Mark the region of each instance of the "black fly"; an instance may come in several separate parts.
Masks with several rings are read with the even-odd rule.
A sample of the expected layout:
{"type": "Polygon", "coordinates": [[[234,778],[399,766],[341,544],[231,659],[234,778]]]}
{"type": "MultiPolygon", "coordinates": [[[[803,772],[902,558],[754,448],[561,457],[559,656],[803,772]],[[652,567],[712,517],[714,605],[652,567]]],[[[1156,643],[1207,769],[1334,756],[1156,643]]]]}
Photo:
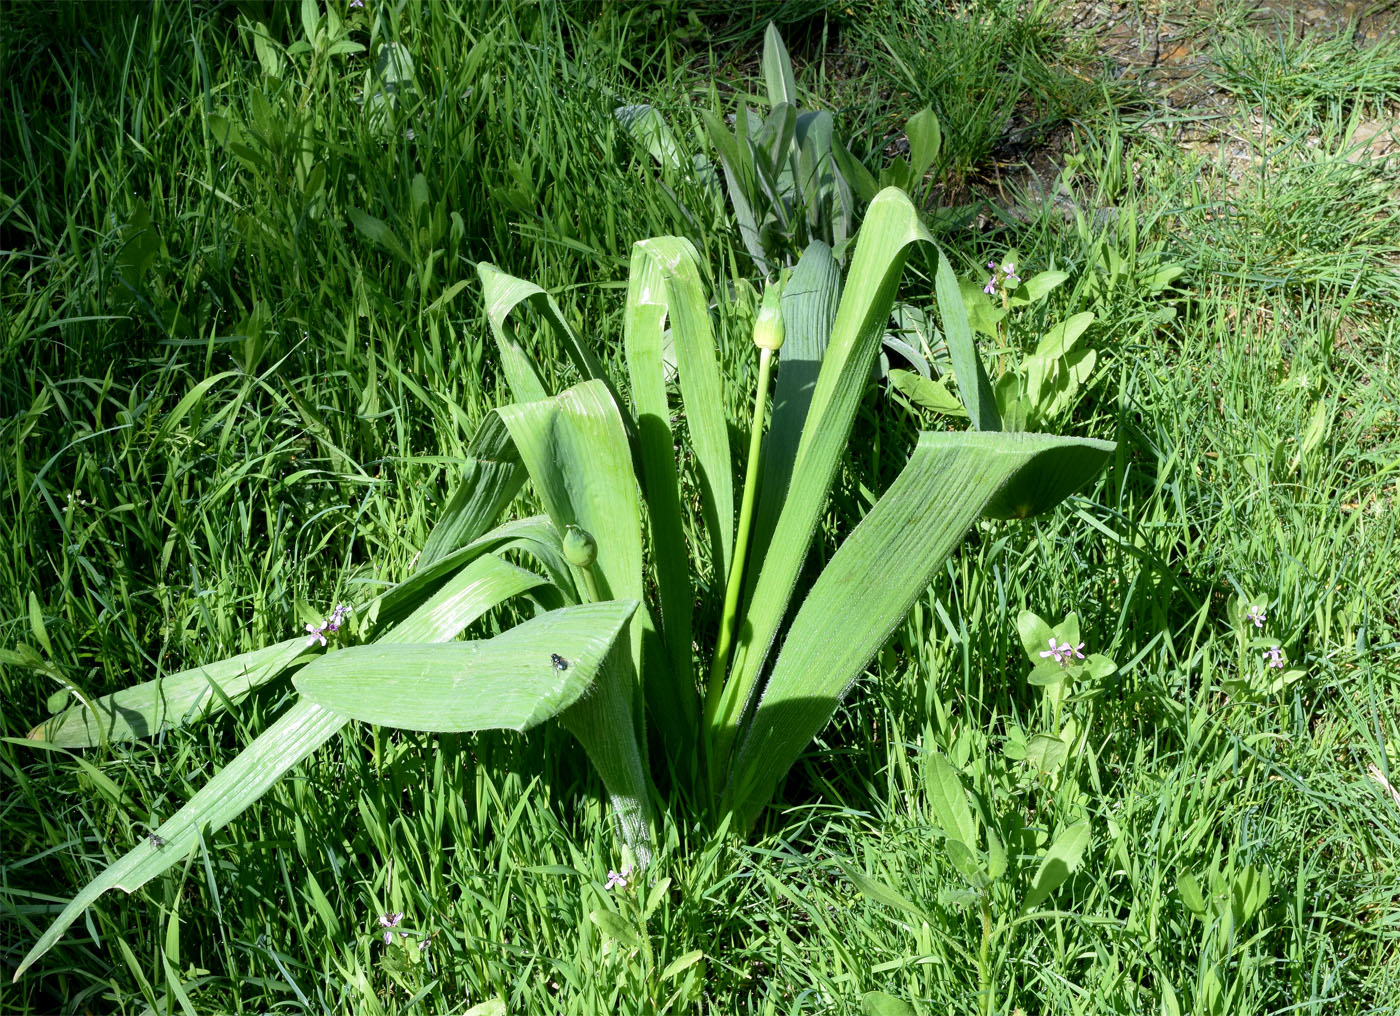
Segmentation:
{"type": "Polygon", "coordinates": [[[154,833],[150,833],[147,838],[153,847],[157,849],[163,848],[166,842],[164,839],[154,833]]]}
{"type": "Polygon", "coordinates": [[[555,670],[561,672],[567,670],[569,666],[569,662],[557,653],[551,654],[551,661],[555,670]]]}

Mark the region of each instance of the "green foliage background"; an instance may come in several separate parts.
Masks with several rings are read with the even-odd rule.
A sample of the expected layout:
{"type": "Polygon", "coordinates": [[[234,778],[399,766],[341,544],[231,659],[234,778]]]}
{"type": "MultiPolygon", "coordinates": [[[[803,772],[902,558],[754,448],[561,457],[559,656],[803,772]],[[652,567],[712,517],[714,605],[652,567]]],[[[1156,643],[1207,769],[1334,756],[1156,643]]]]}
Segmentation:
{"type": "MultiPolygon", "coordinates": [[[[1002,941],[997,995],[1008,1012],[1385,1012],[1395,1005],[1400,800],[1386,788],[1400,743],[1400,503],[1396,192],[1382,159],[1352,143],[1359,126],[1394,114],[1400,57],[1394,44],[1307,39],[1228,11],[1183,22],[1219,47],[1212,79],[1226,94],[1211,150],[1195,145],[1196,117],[1114,79],[1047,9],[1004,5],[746,5],[374,5],[337,11],[362,53],[285,53],[305,32],[295,4],[32,4],[7,7],[0,42],[0,727],[19,739],[74,687],[90,695],[289,637],[334,605],[402,577],[453,485],[455,464],[485,410],[506,401],[473,278],[478,259],[540,283],[616,369],[627,258],[635,239],[687,234],[720,280],[750,272],[728,223],[685,216],[706,203],[632,147],[611,111],[624,102],[652,102],[681,130],[696,106],[727,112],[757,84],[756,56],[767,17],[780,20],[810,106],[831,108],[859,155],[899,148],[888,129],[927,104],[940,116],[948,159],[929,188],[932,205],[985,201],[968,227],[941,236],[965,277],[1013,247],[1027,267],[1071,273],[1026,334],[1092,307],[1096,379],[1065,430],[1119,441],[1121,452],[1100,484],[1039,521],[974,533],[882,653],[862,696],[803,758],[752,846],[739,846],[690,826],[684,801],[667,801],[655,883],[603,889],[619,859],[598,785],[566,733],[434,737],[352,727],[181,867],[133,897],[105,898],[33,974],[0,988],[0,1010],[26,1012],[461,1012],[499,998],[508,1011],[854,1013],[873,989],[908,999],[919,1012],[974,1011],[976,914],[957,904],[932,800],[931,751],[947,755],[976,792],[1035,831],[1087,810],[1094,834],[1084,862],[1055,899],[1059,914],[1002,941]],[[1002,750],[1040,709],[1015,629],[1022,608],[1052,619],[1077,610],[1083,637],[1121,667],[1073,705],[1095,736],[1068,780],[1039,783],[1002,750]],[[1265,668],[1239,637],[1239,600],[1268,605],[1269,632],[1306,676],[1278,693],[1245,694],[1265,668]],[[994,175],[1020,145],[1048,145],[1071,166],[1054,196],[1031,196],[994,175]],[[1230,889],[1249,870],[1270,876],[1262,907],[1232,911],[1230,889]],[[385,949],[377,915],[401,911],[411,937],[385,949]],[[1164,259],[1188,268],[1170,294],[1144,284],[1164,259]],[[403,46],[413,73],[379,59],[387,42],[403,46]],[[258,56],[257,22],[282,65],[258,56]]],[[[11,969],[64,899],[168,815],[284,708],[285,682],[209,724],[83,755],[0,742],[0,946],[11,969]]],[[[917,422],[881,388],[867,399],[826,521],[827,552],[904,462],[917,422]]],[[[745,303],[720,299],[717,309],[729,418],[740,420],[752,386],[745,303]]]]}

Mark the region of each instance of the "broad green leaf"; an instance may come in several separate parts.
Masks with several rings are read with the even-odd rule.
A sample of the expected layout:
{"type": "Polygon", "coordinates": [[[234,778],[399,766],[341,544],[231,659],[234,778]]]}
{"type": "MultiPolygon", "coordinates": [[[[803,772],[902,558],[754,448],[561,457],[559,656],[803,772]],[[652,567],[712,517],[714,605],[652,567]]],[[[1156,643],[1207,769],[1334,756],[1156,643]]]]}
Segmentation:
{"type": "Polygon", "coordinates": [[[967,794],[958,770],[938,751],[930,751],[926,768],[925,790],[933,816],[948,839],[960,841],[967,845],[975,845],[978,841],[978,828],[967,800],[967,794]]]}
{"type": "Polygon", "coordinates": [[[347,214],[356,230],[363,235],[388,250],[406,264],[413,267],[414,261],[402,243],[387,223],[356,208],[347,208],[347,214]]]}
{"type": "Polygon", "coordinates": [[[517,403],[544,399],[548,394],[535,366],[538,355],[522,346],[507,321],[522,303],[534,311],[555,333],[571,361],[584,378],[601,382],[618,403],[617,395],[600,362],[564,318],[552,296],[533,283],[505,274],[493,265],[483,262],[476,266],[481,279],[488,320],[500,351],[502,366],[517,403]]]}
{"type": "Polygon", "coordinates": [[[1062,738],[1054,735],[1041,733],[1033,736],[1026,745],[1025,763],[1039,772],[1048,774],[1058,772],[1068,756],[1068,746],[1062,738]]]}
{"type": "Polygon", "coordinates": [[[863,203],[868,204],[877,196],[879,189],[878,181],[870,172],[846,147],[837,137],[833,137],[832,144],[833,155],[841,175],[849,184],[858,199],[863,203]]]}
{"type": "MultiPolygon", "coordinates": [[[[598,556],[591,569],[601,599],[643,600],[642,539],[636,480],[622,417],[607,387],[597,380],[581,383],[550,399],[503,407],[497,411],[506,424],[538,494],[558,532],[576,524],[595,538],[598,556]]],[[[608,789],[623,833],[643,865],[649,855],[649,781],[643,759],[646,741],[640,680],[644,631],[656,638],[644,610],[628,626],[629,636],[606,659],[591,694],[578,701],[561,719],[583,746],[608,789]]],[[[576,589],[587,590],[584,572],[573,566],[576,589]]]]}
{"type": "Polygon", "coordinates": [[[498,998],[486,1000],[473,1006],[464,1012],[461,1016],[507,1016],[508,1011],[505,1002],[498,998]]]}
{"type": "Polygon", "coordinates": [[[930,107],[926,107],[910,118],[906,125],[906,133],[910,146],[909,158],[913,176],[912,184],[920,181],[937,159],[941,149],[941,131],[938,119],[930,107]]]}
{"type": "Polygon", "coordinates": [[[989,882],[990,877],[978,852],[960,839],[948,838],[944,845],[950,863],[969,884],[977,889],[984,889],[989,882]]]}
{"type": "Polygon", "coordinates": [[[784,503],[804,423],[832,329],[841,290],[839,269],[828,245],[816,241],[807,247],[783,290],[781,305],[786,335],[780,351],[769,432],[765,435],[757,504],[747,565],[746,594],[752,592],[784,503]]]}
{"type": "Polygon", "coordinates": [[[1009,301],[1012,305],[1018,306],[1038,302],[1069,278],[1068,274],[1060,271],[1045,271],[1033,276],[1017,287],[1009,301]]]}
{"type": "MultiPolygon", "coordinates": [[[[129,893],[184,859],[202,836],[223,827],[264,794],[286,771],[308,756],[349,722],[345,717],[305,701],[298,701],[155,831],[156,841],[145,840],[111,865],[72,900],[26,956],[14,974],[15,979],[52,947],[84,910],[110,888],[120,888],[129,893]]],[[[500,602],[515,576],[479,562],[480,569],[464,568],[421,608],[380,640],[380,644],[449,641],[479,616],[500,602]],[[440,608],[446,601],[456,602],[458,613],[448,617],[440,608]],[[501,577],[501,584],[481,581],[482,574],[489,571],[501,577]],[[475,588],[476,596],[464,599],[460,596],[463,587],[475,588]]]]}
{"type": "Polygon", "coordinates": [[[966,418],[967,411],[957,397],[950,392],[941,380],[927,378],[917,373],[900,369],[895,369],[888,372],[891,385],[913,403],[922,408],[948,416],[966,418]]]}
{"type": "Polygon", "coordinates": [[[762,63],[770,106],[776,107],[780,103],[796,104],[796,88],[790,58],[776,25],[770,22],[766,30],[762,63]]]}
{"type": "Polygon", "coordinates": [[[647,151],[662,166],[668,169],[678,170],[689,168],[690,162],[684,156],[671,130],[660,113],[650,104],[621,105],[614,110],[615,117],[632,138],[647,151]]]}
{"type": "Polygon", "coordinates": [[[589,919],[605,935],[618,941],[627,948],[637,948],[640,944],[636,930],[620,915],[610,910],[599,909],[590,912],[589,919]]]}
{"type": "Polygon", "coordinates": [[[222,708],[225,701],[236,701],[250,690],[280,675],[305,655],[308,659],[315,655],[304,635],[267,647],[132,686],[93,700],[91,705],[75,704],[31,729],[27,737],[69,748],[99,746],[103,739],[118,741],[148,737],[168,727],[182,725],[222,708]]]}
{"type": "MultiPolygon", "coordinates": [[[[601,599],[643,600],[642,543],[636,484],[621,414],[603,383],[589,380],[546,400],[510,405],[497,410],[509,431],[545,509],[558,533],[575,524],[590,533],[597,542],[597,560],[591,568],[601,599]]],[[[632,682],[640,672],[640,651],[643,623],[632,624],[629,637],[632,682]]],[[[571,565],[577,590],[587,589],[581,569],[571,565]]],[[[631,699],[640,707],[641,699],[634,688],[631,699]]]]}
{"type": "Polygon", "coordinates": [[[931,241],[907,195],[889,188],[872,202],[859,233],[852,265],[811,399],[795,458],[789,488],[752,595],[745,606],[731,671],[717,715],[721,724],[714,737],[718,759],[726,758],[755,691],[757,681],[785,613],[843,453],[885,329],[910,246],[920,240],[931,241]]]}
{"type": "Polygon", "coordinates": [[[1021,914],[1028,914],[1041,905],[1069,876],[1079,865],[1091,839],[1091,828],[1088,820],[1082,820],[1063,830],[1049,847],[1039,867],[1022,904],[1021,914]]]}
{"type": "Polygon", "coordinates": [[[861,1010],[864,1016],[916,1016],[916,1011],[909,1003],[893,995],[878,991],[872,991],[862,995],[861,1010]]]}
{"type": "Polygon", "coordinates": [[[1034,665],[1041,659],[1039,654],[1047,649],[1049,640],[1052,634],[1050,626],[1042,619],[1031,611],[1023,610],[1017,615],[1017,631],[1022,645],[1028,657],[1034,665]]]}
{"type": "Polygon", "coordinates": [[[939,250],[935,280],[935,290],[945,338],[959,393],[974,428],[981,431],[996,431],[1002,429],[995,396],[977,351],[960,285],[943,253],[939,250]]]}
{"type": "Polygon", "coordinates": [[[1017,486],[1026,469],[1040,469],[1044,460],[1082,457],[1100,466],[1114,445],[1087,439],[971,431],[921,434],[910,462],[827,564],[797,613],[733,765],[731,798],[738,823],[747,827],[806,745],[829,721],[841,699],[984,509],[1004,488],[1017,486]]]}
{"type": "Polygon", "coordinates": [[[508,432],[496,414],[490,413],[483,419],[468,448],[468,455],[456,491],[430,532],[419,557],[417,569],[425,569],[450,553],[474,540],[488,529],[523,485],[525,473],[508,432]]]}
{"type": "Polygon", "coordinates": [[[661,974],[661,981],[671,980],[704,958],[703,950],[696,949],[688,952],[670,962],[663,970],[661,974]]]}
{"type": "Polygon", "coordinates": [[[536,617],[487,640],[444,644],[374,645],[351,648],[323,656],[302,669],[292,681],[305,699],[362,722],[414,730],[448,732],[503,728],[524,731],[558,715],[589,689],[612,645],[637,608],[637,601],[613,601],[562,608],[536,617]]]}
{"type": "Polygon", "coordinates": [[[1090,439],[1078,439],[1063,441],[1042,441],[1043,435],[1019,434],[1020,438],[1028,439],[1040,450],[999,490],[985,508],[984,513],[991,518],[1025,518],[1048,510],[1089,482],[1102,468],[1109,454],[1115,447],[1112,443],[1090,439]]]}
{"type": "Polygon", "coordinates": [[[1198,881],[1193,874],[1186,872],[1178,876],[1176,884],[1180,898],[1189,911],[1198,916],[1204,916],[1207,912],[1207,904],[1201,892],[1198,881]]]}
{"type": "Polygon", "coordinates": [[[998,325],[1006,316],[1005,309],[995,302],[982,290],[982,284],[973,280],[959,279],[958,283],[970,327],[994,340],[999,340],[998,325]]]}
{"type": "Polygon", "coordinates": [[[1052,658],[1036,661],[1031,672],[1027,677],[1027,681],[1031,686],[1046,687],[1062,683],[1069,675],[1069,671],[1062,664],[1057,662],[1052,658]]]}
{"type": "Polygon", "coordinates": [[[1084,312],[1075,315],[1059,323],[1046,332],[1038,343],[1034,355],[1048,359],[1056,359],[1063,356],[1073,349],[1084,333],[1096,318],[1092,312],[1084,312]]]}

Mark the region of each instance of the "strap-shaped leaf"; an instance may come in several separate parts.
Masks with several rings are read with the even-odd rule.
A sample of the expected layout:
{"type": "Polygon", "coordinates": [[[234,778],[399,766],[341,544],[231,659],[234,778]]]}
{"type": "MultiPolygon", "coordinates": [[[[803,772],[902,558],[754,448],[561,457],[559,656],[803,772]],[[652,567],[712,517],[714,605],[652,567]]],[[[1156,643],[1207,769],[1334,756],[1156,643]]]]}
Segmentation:
{"type": "Polygon", "coordinates": [[[718,713],[722,726],[713,733],[719,759],[731,746],[785,612],[843,452],[884,332],[908,251],[916,241],[932,242],[909,198],[897,189],[886,189],[872,202],[860,231],[849,277],[841,300],[798,445],[789,488],[752,597],[748,600],[731,672],[718,713]]]}
{"type": "Polygon", "coordinates": [[[470,542],[486,531],[518,492],[524,481],[525,473],[506,429],[497,416],[493,412],[484,418],[471,442],[462,476],[453,497],[429,534],[420,554],[417,569],[425,569],[450,553],[470,542]]]}
{"type": "MultiPolygon", "coordinates": [[[[597,556],[591,570],[601,599],[643,600],[642,543],[636,481],[621,415],[605,385],[590,380],[549,399],[499,409],[537,491],[557,530],[576,524],[589,532],[597,543],[597,556]]],[[[649,785],[644,760],[645,733],[640,682],[643,632],[657,638],[644,610],[628,625],[629,638],[610,655],[590,695],[563,717],[592,760],[609,791],[624,834],[636,849],[645,849],[649,808],[649,785]]],[[[575,567],[576,589],[589,588],[584,574],[575,567]]]]}
{"type": "Polygon", "coordinates": [[[304,635],[271,646],[131,686],[92,701],[92,707],[83,704],[73,705],[33,728],[27,737],[67,748],[97,747],[103,740],[116,741],[148,737],[167,727],[178,726],[223,708],[225,701],[236,701],[250,690],[280,675],[305,655],[308,660],[312,655],[304,635]]]}
{"type": "Polygon", "coordinates": [[[731,804],[741,828],[751,822],[802,750],[828,722],[852,684],[928,584],[936,570],[998,493],[1024,475],[1056,470],[1074,462],[1076,474],[1086,479],[1100,468],[1114,445],[1101,441],[1040,435],[967,432],[922,434],[908,465],[830,560],[797,613],[734,762],[731,779],[731,804]]]}
{"type": "Polygon", "coordinates": [[[762,63],[770,106],[785,102],[792,104],[796,104],[796,87],[790,58],[776,25],[770,22],[766,30],[762,63]]]}
{"type": "Polygon", "coordinates": [[[1001,429],[1001,421],[994,393],[977,351],[960,286],[945,256],[939,251],[935,278],[935,291],[947,347],[961,398],[967,410],[972,426],[980,431],[996,431],[1001,429]]]}
{"type": "Polygon", "coordinates": [[[546,398],[548,394],[534,364],[536,359],[522,348],[507,320],[522,303],[528,306],[555,332],[570,359],[583,377],[601,382],[617,400],[617,396],[600,362],[564,318],[552,296],[535,284],[504,273],[493,265],[483,262],[478,265],[489,323],[500,350],[501,362],[516,401],[525,402],[546,398]]]}
{"type": "Polygon", "coordinates": [[[709,111],[702,110],[699,114],[706,127],[707,134],[717,150],[737,224],[745,247],[760,272],[767,275],[770,269],[759,233],[759,224],[751,199],[759,192],[755,163],[747,132],[747,111],[742,111],[736,119],[735,134],[731,135],[723,122],[709,111]]]}
{"type": "Polygon", "coordinates": [[[663,326],[669,319],[683,402],[701,488],[701,508],[710,539],[714,575],[722,582],[733,554],[733,496],[732,467],[715,341],[696,252],[688,240],[665,236],[634,245],[625,322],[626,352],[636,415],[644,486],[647,492],[669,674],[658,674],[647,691],[668,742],[683,748],[692,742],[697,730],[698,707],[691,667],[692,572],[686,546],[663,360],[663,326]]]}
{"type": "MultiPolygon", "coordinates": [[[[289,769],[307,757],[350,721],[344,716],[305,701],[298,701],[156,830],[154,839],[143,841],[103,871],[68,904],[15,970],[15,979],[49,950],[84,910],[109,889],[120,888],[130,893],[184,859],[203,833],[219,830],[264,794],[289,769]]],[[[417,611],[380,640],[382,644],[450,641],[473,621],[519,588],[524,573],[498,560],[482,558],[462,570],[417,611]],[[457,613],[449,614],[442,607],[453,602],[457,613]],[[469,588],[474,595],[462,595],[469,588]]]]}
{"type": "Polygon", "coordinates": [[[746,581],[746,602],[761,569],[786,496],[801,434],[836,315],[841,288],[839,269],[828,245],[815,241],[804,252],[783,291],[781,304],[786,336],[780,352],[771,421],[764,443],[762,469],[746,581]]]}
{"type": "Polygon", "coordinates": [[[292,681],[305,699],[362,722],[408,729],[443,732],[504,728],[523,731],[555,716],[574,703],[592,684],[607,654],[636,609],[637,601],[609,601],[567,607],[538,616],[488,640],[442,644],[395,644],[362,646],[322,656],[301,670],[292,681]]]}

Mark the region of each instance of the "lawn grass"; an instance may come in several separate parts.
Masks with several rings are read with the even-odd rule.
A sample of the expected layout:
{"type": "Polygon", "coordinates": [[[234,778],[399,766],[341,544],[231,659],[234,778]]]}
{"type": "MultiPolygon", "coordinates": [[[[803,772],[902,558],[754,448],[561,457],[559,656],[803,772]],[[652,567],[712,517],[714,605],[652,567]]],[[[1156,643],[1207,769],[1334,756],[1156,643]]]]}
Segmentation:
{"type": "MultiPolygon", "coordinates": [[[[944,119],[945,152],[929,202],[969,200],[1002,149],[1071,138],[1079,159],[1056,204],[986,202],[971,227],[939,237],[963,276],[1015,247],[1025,269],[1071,273],[1025,333],[1091,308],[1100,365],[1065,430],[1120,442],[1103,480],[1039,520],[982,524],[925,594],[747,842],[699,824],[677,791],[660,803],[659,854],[645,881],[604,889],[621,860],[598,782],[564,731],[436,736],[351,726],[173,872],[133,895],[106,896],[18,985],[0,977],[0,1011],[461,1013],[497,997],[514,1013],[855,1013],[873,989],[911,1000],[917,1012],[976,1013],[978,914],[964,906],[933,815],[930,751],[948,756],[1030,856],[1057,825],[1087,814],[1093,845],[1045,919],[1017,924],[990,956],[998,1013],[1375,1013],[1400,1011],[1400,796],[1400,656],[1400,261],[1393,168],[1351,144],[1357,122],[1393,116],[1400,62],[1384,42],[1349,60],[1346,45],[1222,15],[1212,79],[1236,98],[1202,118],[1083,76],[1082,40],[1063,40],[1052,8],[1028,18],[1004,2],[950,15],[874,4],[785,6],[803,87],[868,151],[926,102],[944,119]],[[1064,706],[1090,736],[1063,779],[1041,779],[1005,754],[1016,733],[1046,728],[1041,691],[1027,684],[1015,617],[1028,608],[1051,620],[1077,610],[1086,641],[1121,667],[1064,706]],[[1264,688],[1266,635],[1305,676],[1279,692],[1264,688]],[[1240,621],[1239,603],[1266,607],[1261,633],[1240,621]],[[1186,271],[1161,293],[1149,281],[1168,262],[1186,271]],[[405,914],[388,948],[377,916],[405,914]]],[[[406,573],[448,494],[476,422],[504,399],[472,266],[486,260],[545,286],[608,364],[619,362],[623,278],[632,241],[669,232],[690,236],[720,283],[751,271],[736,234],[682,179],[661,179],[611,116],[615,104],[650,101],[682,125],[686,106],[749,91],[763,18],[745,3],[702,12],[731,49],[712,51],[679,7],[429,5],[345,10],[353,41],[402,41],[414,71],[390,93],[368,54],[258,56],[254,24],[283,45],[301,37],[298,7],[28,4],[7,12],[0,102],[0,649],[1,950],[12,970],[65,900],[170,814],[286,707],[292,689],[276,682],[209,722],[79,755],[16,742],[74,689],[89,696],[268,643],[406,573]]],[[[920,422],[880,391],[867,399],[828,518],[828,548],[891,479],[920,422]]],[[[741,315],[720,299],[722,358],[733,420],[752,394],[741,315]]],[[[926,305],[931,286],[910,277],[907,297],[926,305]]]]}

